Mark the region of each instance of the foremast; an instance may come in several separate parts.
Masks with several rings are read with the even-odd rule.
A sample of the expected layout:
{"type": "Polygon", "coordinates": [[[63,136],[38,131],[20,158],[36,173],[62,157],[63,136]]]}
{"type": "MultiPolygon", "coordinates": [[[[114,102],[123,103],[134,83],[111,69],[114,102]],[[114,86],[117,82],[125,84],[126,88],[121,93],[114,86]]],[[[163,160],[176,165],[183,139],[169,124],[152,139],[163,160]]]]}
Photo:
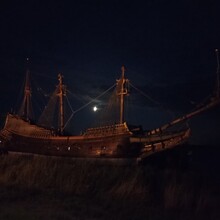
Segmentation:
{"type": "Polygon", "coordinates": [[[124,97],[129,94],[128,93],[127,85],[129,81],[129,80],[125,78],[125,67],[124,64],[121,68],[121,78],[118,80],[116,80],[117,84],[117,95],[119,96],[120,104],[120,112],[119,123],[122,124],[124,123],[124,97]]]}

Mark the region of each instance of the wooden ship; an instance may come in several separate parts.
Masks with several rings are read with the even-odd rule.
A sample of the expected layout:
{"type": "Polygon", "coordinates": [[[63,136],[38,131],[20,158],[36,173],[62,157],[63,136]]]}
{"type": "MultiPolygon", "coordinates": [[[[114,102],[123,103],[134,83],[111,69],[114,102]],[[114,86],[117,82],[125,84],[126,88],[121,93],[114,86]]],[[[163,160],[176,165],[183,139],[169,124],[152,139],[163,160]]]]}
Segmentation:
{"type": "MultiPolygon", "coordinates": [[[[88,158],[137,158],[142,159],[152,154],[184,144],[190,138],[190,128],[188,127],[178,130],[173,130],[169,128],[183,122],[196,115],[211,108],[219,103],[219,82],[218,85],[218,90],[215,96],[207,104],[192,112],[174,120],[156,129],[145,131],[139,126],[132,126],[127,123],[124,118],[124,99],[128,92],[127,85],[130,81],[125,78],[125,67],[122,65],[120,79],[116,81],[116,93],[119,103],[119,121],[113,124],[99,127],[89,128],[83,133],[79,135],[65,135],[64,130],[64,106],[63,101],[66,91],[61,74],[58,75],[59,84],[56,89],[56,95],[59,100],[59,133],[52,129],[32,123],[29,117],[30,108],[31,90],[29,80],[29,71],[27,71],[23,103],[24,109],[22,115],[8,113],[6,118],[4,127],[0,132],[0,143],[2,151],[7,152],[20,152],[38,154],[52,156],[60,156],[88,158]]],[[[219,64],[217,72],[219,72],[219,64]]]]}

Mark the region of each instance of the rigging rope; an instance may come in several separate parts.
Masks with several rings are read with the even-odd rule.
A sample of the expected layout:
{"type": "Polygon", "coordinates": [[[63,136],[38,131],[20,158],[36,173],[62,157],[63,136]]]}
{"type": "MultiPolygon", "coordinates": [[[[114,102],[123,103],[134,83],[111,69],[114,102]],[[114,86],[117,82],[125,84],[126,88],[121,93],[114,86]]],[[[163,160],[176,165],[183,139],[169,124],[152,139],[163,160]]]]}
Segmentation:
{"type": "Polygon", "coordinates": [[[66,97],[66,98],[68,105],[69,106],[71,111],[72,111],[72,113],[69,118],[66,122],[64,126],[64,130],[72,118],[74,114],[74,111],[71,106],[69,100],[67,96],[66,97]]]}
{"type": "Polygon", "coordinates": [[[160,103],[156,101],[149,96],[145,93],[133,85],[134,84],[129,83],[131,87],[132,87],[142,94],[142,95],[151,101],[155,104],[160,105],[160,103]]]}
{"type": "Polygon", "coordinates": [[[119,103],[118,96],[116,91],[117,89],[115,88],[113,92],[109,98],[108,101],[105,106],[100,113],[96,120],[97,125],[100,126],[110,125],[114,124],[117,121],[119,121],[119,103]]]}
{"type": "Polygon", "coordinates": [[[103,96],[104,95],[113,88],[115,87],[116,83],[115,84],[106,90],[101,94],[98,96],[94,98],[90,101],[84,105],[82,106],[78,109],[72,112],[74,113],[74,114],[78,112],[83,109],[89,105],[93,102],[95,102],[95,100],[103,96]]]}
{"type": "Polygon", "coordinates": [[[74,98],[75,98],[80,101],[80,102],[84,104],[85,102],[80,99],[77,95],[73,93],[69,90],[67,89],[66,91],[74,98]]]}
{"type": "Polygon", "coordinates": [[[163,109],[173,117],[174,117],[174,115],[172,111],[168,109],[167,109],[163,106],[161,105],[163,104],[161,104],[157,101],[153,99],[148,95],[139,89],[129,82],[129,85],[136,90],[142,95],[149,100],[155,104],[159,106],[163,109]]]}

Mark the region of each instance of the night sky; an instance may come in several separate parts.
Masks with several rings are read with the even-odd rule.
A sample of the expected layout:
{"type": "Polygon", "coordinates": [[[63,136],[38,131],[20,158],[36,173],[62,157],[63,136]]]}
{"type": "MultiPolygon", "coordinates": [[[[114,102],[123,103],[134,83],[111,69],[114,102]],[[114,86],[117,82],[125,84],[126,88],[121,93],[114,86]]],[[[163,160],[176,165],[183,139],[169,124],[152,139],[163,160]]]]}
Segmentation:
{"type": "MultiPolygon", "coordinates": [[[[206,1],[181,0],[177,1],[152,0],[138,1],[105,0],[41,1],[4,1],[0,2],[0,55],[1,79],[0,83],[1,121],[3,121],[6,113],[17,108],[20,91],[25,75],[26,65],[26,57],[30,58],[30,68],[32,75],[45,91],[50,92],[54,89],[57,82],[56,78],[58,73],[62,73],[69,90],[74,93],[78,101],[73,101],[73,109],[76,109],[101,93],[115,83],[116,79],[120,77],[120,69],[123,64],[127,67],[126,75],[135,86],[142,90],[165,109],[170,111],[173,115],[178,116],[190,111],[205,98],[213,93],[216,76],[216,63],[215,48],[220,48],[220,4],[218,0],[206,1]]],[[[220,143],[219,131],[220,127],[220,108],[219,106],[190,121],[192,129],[192,142],[205,144],[210,143],[215,144],[220,143]]],[[[158,113],[163,109],[148,100],[145,104],[144,99],[134,98],[135,111],[136,119],[147,129],[159,126],[166,122],[170,116],[161,117],[166,113],[158,113]]],[[[72,130],[80,130],[89,125],[96,113],[91,111],[92,105],[82,114],[76,115],[72,122],[72,130]]],[[[104,105],[100,99],[98,105],[104,105]]]]}

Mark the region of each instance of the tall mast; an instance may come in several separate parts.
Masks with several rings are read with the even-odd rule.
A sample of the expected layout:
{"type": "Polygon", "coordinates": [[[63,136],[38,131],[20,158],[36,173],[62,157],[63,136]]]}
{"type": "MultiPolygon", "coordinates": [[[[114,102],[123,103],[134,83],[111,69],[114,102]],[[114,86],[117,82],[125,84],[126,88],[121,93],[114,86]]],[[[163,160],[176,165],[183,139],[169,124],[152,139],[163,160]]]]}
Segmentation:
{"type": "Polygon", "coordinates": [[[128,81],[129,80],[125,79],[125,67],[124,64],[121,68],[121,74],[122,72],[121,79],[117,80],[117,84],[118,88],[117,90],[117,94],[120,98],[120,118],[119,122],[120,124],[124,123],[124,96],[128,94],[128,92],[126,88],[125,89],[125,85],[128,81]]]}
{"type": "Polygon", "coordinates": [[[58,74],[59,85],[58,86],[58,94],[57,94],[59,98],[59,110],[60,122],[59,120],[60,124],[59,126],[60,128],[60,133],[63,134],[64,126],[64,105],[63,98],[65,94],[65,86],[63,84],[63,76],[60,74],[58,74]]]}

